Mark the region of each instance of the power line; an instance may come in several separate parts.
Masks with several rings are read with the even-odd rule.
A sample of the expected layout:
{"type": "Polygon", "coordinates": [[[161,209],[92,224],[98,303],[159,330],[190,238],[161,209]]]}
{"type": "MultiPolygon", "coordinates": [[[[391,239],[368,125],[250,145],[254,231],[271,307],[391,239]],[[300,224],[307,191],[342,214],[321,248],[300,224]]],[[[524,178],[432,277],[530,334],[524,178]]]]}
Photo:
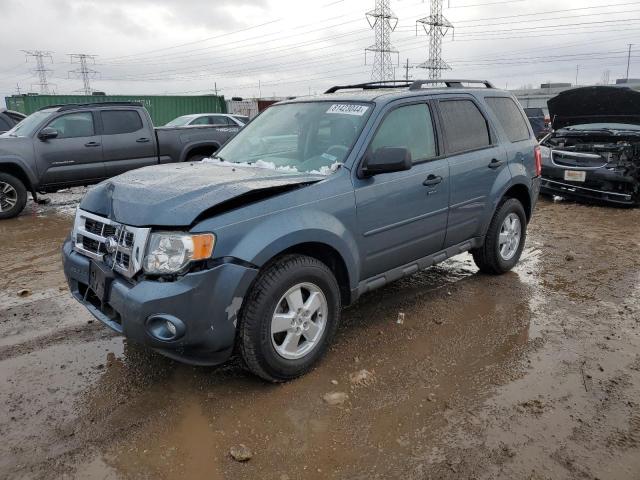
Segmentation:
{"type": "Polygon", "coordinates": [[[442,58],[442,39],[453,25],[442,15],[442,0],[430,0],[430,15],[416,21],[416,35],[417,33],[417,27],[420,23],[429,37],[429,55],[427,60],[417,67],[428,70],[428,75],[430,79],[440,79],[442,70],[450,70],[451,68],[442,58]]]}
{"type": "Polygon", "coordinates": [[[90,84],[90,79],[95,78],[98,73],[94,70],[88,68],[87,61],[95,62],[96,55],[89,55],[80,53],[78,54],[69,54],[71,63],[73,64],[75,59],[79,64],[80,67],[67,73],[72,74],[77,78],[81,78],[83,82],[83,90],[85,95],[92,95],[92,90],[90,84]]]}
{"type": "Polygon", "coordinates": [[[374,59],[371,77],[374,80],[384,81],[385,80],[393,80],[395,76],[394,65],[392,58],[392,54],[398,54],[391,43],[390,35],[397,25],[398,19],[392,11],[390,7],[390,0],[376,0],[375,5],[375,9],[366,13],[366,18],[370,26],[375,32],[375,44],[365,49],[365,64],[366,62],[366,53],[370,52],[374,53],[374,59]]]}
{"type": "Polygon", "coordinates": [[[50,87],[48,82],[47,75],[51,70],[46,68],[44,64],[45,58],[48,58],[52,64],[53,63],[52,54],[54,52],[39,50],[23,50],[27,58],[31,57],[35,58],[36,63],[36,67],[34,71],[38,78],[38,84],[41,94],[51,94],[50,87]]]}

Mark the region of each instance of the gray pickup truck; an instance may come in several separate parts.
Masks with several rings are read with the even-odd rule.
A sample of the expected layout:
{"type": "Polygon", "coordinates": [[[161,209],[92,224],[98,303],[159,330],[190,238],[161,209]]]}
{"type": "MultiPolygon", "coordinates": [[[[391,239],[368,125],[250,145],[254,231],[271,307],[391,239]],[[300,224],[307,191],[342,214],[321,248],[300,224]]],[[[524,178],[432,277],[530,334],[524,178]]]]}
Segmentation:
{"type": "Polygon", "coordinates": [[[50,193],[66,187],[89,185],[136,168],[152,165],[176,162],[201,160],[211,155],[241,128],[236,126],[219,127],[205,125],[191,128],[169,127],[154,128],[151,118],[142,104],[134,102],[109,102],[105,103],[81,104],[48,107],[34,113],[0,136],[0,219],[10,218],[19,214],[26,205],[28,191],[37,202],[37,193],[50,193]]]}
{"type": "Polygon", "coordinates": [[[332,88],[328,94],[286,101],[267,108],[208,161],[143,168],[106,181],[89,191],[79,205],[72,233],[63,246],[64,269],[72,295],[107,326],[170,357],[202,366],[221,363],[237,349],[251,371],[269,381],[284,381],[306,373],[325,352],[337,328],[342,305],[354,303],[360,295],[469,250],[481,272],[492,274],[506,273],[518,263],[539,192],[541,163],[540,149],[522,109],[511,94],[480,81],[485,88],[465,88],[474,81],[438,80],[447,87],[435,88],[429,80],[412,83],[372,83],[332,88]]]}

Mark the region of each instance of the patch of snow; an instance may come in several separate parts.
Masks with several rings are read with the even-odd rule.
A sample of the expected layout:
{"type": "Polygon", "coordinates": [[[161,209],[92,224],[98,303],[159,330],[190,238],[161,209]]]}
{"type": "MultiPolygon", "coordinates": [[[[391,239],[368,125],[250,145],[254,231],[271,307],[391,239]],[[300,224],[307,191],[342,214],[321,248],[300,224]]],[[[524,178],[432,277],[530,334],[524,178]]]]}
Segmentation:
{"type": "Polygon", "coordinates": [[[202,159],[202,163],[212,163],[219,166],[230,167],[234,167],[262,168],[290,173],[303,173],[318,174],[327,176],[336,171],[343,163],[335,162],[328,166],[323,166],[319,169],[306,172],[300,172],[296,167],[290,166],[277,166],[272,162],[261,160],[251,163],[243,163],[245,162],[237,163],[222,161],[213,157],[211,157],[202,159]]]}

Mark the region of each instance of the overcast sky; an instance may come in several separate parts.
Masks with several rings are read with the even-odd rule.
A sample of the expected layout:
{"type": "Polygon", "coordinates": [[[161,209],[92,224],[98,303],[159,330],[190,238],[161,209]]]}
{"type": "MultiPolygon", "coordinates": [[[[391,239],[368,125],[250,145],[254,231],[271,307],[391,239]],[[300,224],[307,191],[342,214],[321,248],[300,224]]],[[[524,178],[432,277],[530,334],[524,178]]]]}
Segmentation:
{"type": "MultiPolygon", "coordinates": [[[[375,0],[0,0],[2,27],[0,31],[0,96],[37,90],[33,58],[26,62],[23,50],[52,50],[49,79],[57,93],[79,93],[83,83],[68,72],[78,67],[69,63],[69,52],[96,55],[91,88],[113,94],[207,94],[216,89],[226,96],[286,96],[320,92],[332,85],[370,80],[372,55],[365,60],[364,49],[374,43],[374,35],[365,18],[365,12],[374,8],[375,0]]],[[[536,86],[548,80],[575,83],[577,67],[579,85],[600,82],[608,75],[611,82],[625,76],[628,43],[638,44],[632,52],[630,77],[640,77],[640,2],[613,0],[608,6],[596,1],[515,0],[444,0],[444,14],[457,27],[443,39],[443,58],[453,67],[445,76],[488,79],[501,87],[515,88],[529,84],[536,86]]],[[[411,78],[427,78],[427,73],[415,67],[427,58],[428,40],[423,30],[416,36],[416,20],[427,15],[430,3],[419,0],[389,0],[399,20],[391,40],[396,49],[397,77],[405,77],[404,67],[408,58],[411,78]]]]}

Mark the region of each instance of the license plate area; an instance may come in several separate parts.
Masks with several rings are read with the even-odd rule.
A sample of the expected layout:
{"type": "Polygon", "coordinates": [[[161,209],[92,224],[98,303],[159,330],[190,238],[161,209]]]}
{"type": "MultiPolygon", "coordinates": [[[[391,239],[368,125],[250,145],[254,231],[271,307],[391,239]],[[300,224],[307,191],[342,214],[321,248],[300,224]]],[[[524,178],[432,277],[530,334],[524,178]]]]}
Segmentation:
{"type": "Polygon", "coordinates": [[[112,270],[105,265],[92,261],[90,265],[89,280],[89,287],[100,301],[102,303],[108,302],[111,284],[114,278],[114,274],[112,270]]]}
{"type": "Polygon", "coordinates": [[[566,181],[581,182],[585,182],[586,178],[586,173],[585,171],[573,170],[565,170],[564,174],[564,178],[566,181]]]}

